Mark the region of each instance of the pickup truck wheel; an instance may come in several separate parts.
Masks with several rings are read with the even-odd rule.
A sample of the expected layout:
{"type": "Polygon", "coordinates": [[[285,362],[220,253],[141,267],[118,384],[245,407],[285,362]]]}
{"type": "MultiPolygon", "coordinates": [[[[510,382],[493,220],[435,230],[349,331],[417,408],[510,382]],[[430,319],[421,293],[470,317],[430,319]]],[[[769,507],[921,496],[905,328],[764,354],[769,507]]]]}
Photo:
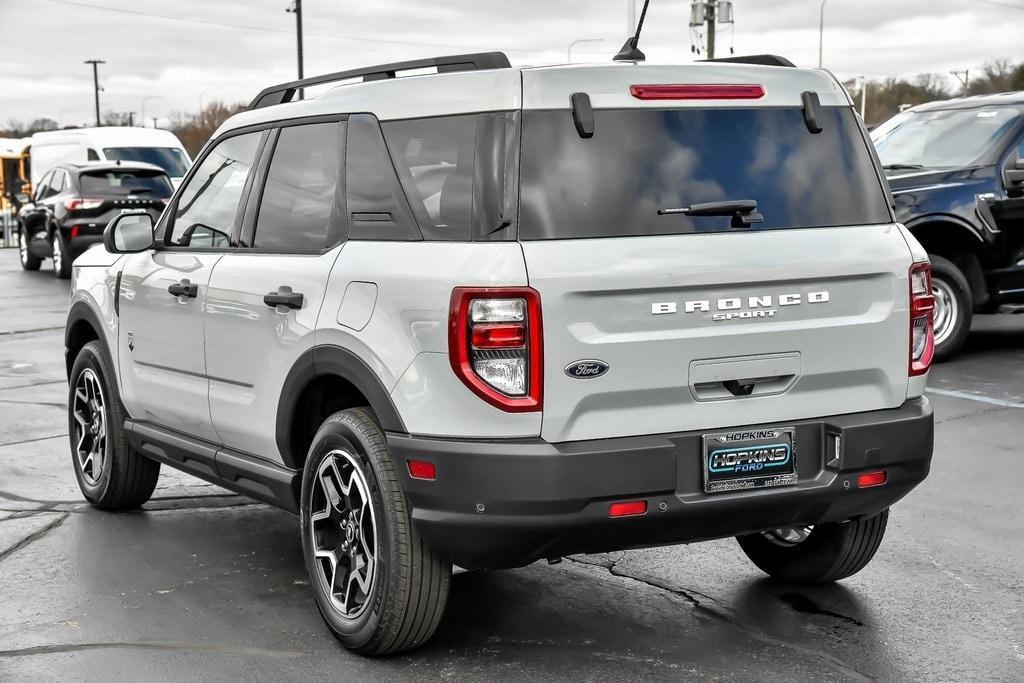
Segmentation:
{"type": "Polygon", "coordinates": [[[150,498],[157,482],[161,465],[134,452],[129,445],[123,428],[125,413],[119,397],[111,364],[101,343],[93,341],[86,344],[75,359],[69,381],[68,418],[71,453],[76,476],[83,495],[94,506],[103,509],[126,509],[138,507],[150,498]]]}
{"type": "Polygon", "coordinates": [[[361,654],[382,655],[416,647],[427,641],[436,629],[446,605],[452,567],[426,547],[411,524],[407,501],[399,483],[383,432],[369,408],[353,408],[330,415],[315,435],[304,467],[300,506],[300,526],[304,559],[318,609],[329,628],[344,646],[361,654]]]}
{"type": "Polygon", "coordinates": [[[935,308],[933,316],[935,332],[935,361],[943,361],[952,358],[964,344],[970,331],[973,309],[973,298],[966,278],[957,266],[943,257],[930,255],[932,270],[932,291],[935,301],[935,308]]]}
{"type": "Polygon", "coordinates": [[[41,263],[41,259],[32,255],[29,249],[29,237],[27,232],[23,226],[19,234],[19,258],[22,269],[28,271],[34,271],[39,270],[41,263]]]}
{"type": "Polygon", "coordinates": [[[59,229],[55,229],[52,241],[52,255],[54,266],[54,273],[57,278],[64,279],[69,279],[71,275],[71,262],[66,242],[61,235],[59,229]]]}
{"type": "Polygon", "coordinates": [[[786,529],[782,529],[737,537],[740,547],[755,565],[770,576],[787,582],[810,585],[829,583],[851,576],[865,567],[875,554],[884,535],[888,514],[886,510],[874,516],[844,523],[830,523],[786,529]]]}

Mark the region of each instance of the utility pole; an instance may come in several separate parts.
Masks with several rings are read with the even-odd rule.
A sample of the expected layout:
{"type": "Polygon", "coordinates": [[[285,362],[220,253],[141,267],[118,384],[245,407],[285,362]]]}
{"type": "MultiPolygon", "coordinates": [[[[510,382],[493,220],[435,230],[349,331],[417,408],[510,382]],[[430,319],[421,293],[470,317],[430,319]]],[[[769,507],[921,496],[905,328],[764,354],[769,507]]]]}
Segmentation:
{"type": "MultiPolygon", "coordinates": [[[[302,0],[293,0],[293,5],[285,11],[294,13],[296,18],[297,48],[298,80],[303,79],[303,43],[302,20],[302,0]]],[[[298,99],[303,99],[303,90],[299,88],[298,95],[298,99]]]]}
{"type": "Polygon", "coordinates": [[[97,128],[101,125],[100,115],[99,94],[100,88],[98,82],[98,64],[105,64],[105,61],[96,59],[88,60],[82,63],[91,64],[93,69],[94,83],[95,118],[97,128]]]}
{"type": "Polygon", "coordinates": [[[157,124],[158,120],[158,117],[152,117],[153,124],[153,128],[155,129],[159,126],[157,124]]]}
{"type": "Polygon", "coordinates": [[[862,120],[866,123],[866,98],[868,83],[865,76],[861,76],[861,116],[862,120]]]}
{"type": "MultiPolygon", "coordinates": [[[[691,4],[691,14],[689,26],[693,29],[704,28],[706,33],[706,48],[705,55],[707,59],[715,59],[716,30],[720,25],[734,23],[733,12],[733,3],[728,0],[694,0],[691,4]]],[[[695,47],[695,52],[700,53],[700,49],[695,47]]]]}
{"type": "Polygon", "coordinates": [[[969,69],[965,69],[961,71],[951,71],[950,73],[956,77],[963,85],[963,93],[967,94],[969,83],[969,69]]]}
{"type": "Polygon", "coordinates": [[[630,36],[634,34],[636,30],[637,17],[636,16],[636,0],[626,0],[627,6],[627,26],[626,35],[630,36]]]}

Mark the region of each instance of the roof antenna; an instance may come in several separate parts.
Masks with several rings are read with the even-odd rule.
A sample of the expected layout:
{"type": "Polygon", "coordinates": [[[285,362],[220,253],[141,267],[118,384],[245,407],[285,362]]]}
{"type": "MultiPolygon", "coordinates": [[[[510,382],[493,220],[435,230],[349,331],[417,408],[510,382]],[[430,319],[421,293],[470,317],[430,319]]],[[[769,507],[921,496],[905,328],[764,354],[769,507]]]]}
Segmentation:
{"type": "MultiPolygon", "coordinates": [[[[638,43],[644,22],[650,0],[645,0],[637,26],[635,35],[628,38],[619,52],[613,59],[616,61],[644,61],[646,58],[644,53],[638,49],[638,43]]],[[[631,2],[634,0],[626,0],[631,2]]]]}

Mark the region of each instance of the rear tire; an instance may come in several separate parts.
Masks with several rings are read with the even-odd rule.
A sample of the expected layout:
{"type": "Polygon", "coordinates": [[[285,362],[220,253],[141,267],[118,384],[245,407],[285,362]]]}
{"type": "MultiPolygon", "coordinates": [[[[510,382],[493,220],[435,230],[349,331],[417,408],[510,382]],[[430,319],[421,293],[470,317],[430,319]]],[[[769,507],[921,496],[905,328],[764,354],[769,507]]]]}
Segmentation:
{"type": "Polygon", "coordinates": [[[51,241],[53,263],[55,276],[60,279],[69,279],[71,275],[71,259],[68,250],[68,245],[60,233],[59,228],[55,228],[52,243],[51,241]]]}
{"type": "Polygon", "coordinates": [[[888,509],[874,516],[844,523],[827,523],[814,526],[802,540],[790,530],[780,530],[737,537],[740,547],[753,563],[771,577],[792,583],[814,585],[834,582],[848,577],[863,569],[874,556],[884,535],[887,523],[888,509]]]}
{"type": "Polygon", "coordinates": [[[944,361],[953,357],[961,348],[969,335],[973,313],[973,298],[968,281],[959,268],[950,261],[940,256],[929,255],[932,268],[932,292],[935,299],[935,310],[934,314],[936,343],[934,357],[935,361],[944,361]]]}
{"type": "Polygon", "coordinates": [[[84,345],[74,361],[69,381],[68,416],[71,453],[76,476],[82,493],[91,504],[100,509],[113,510],[136,508],[150,499],[158,480],[160,464],[136,453],[130,446],[124,431],[125,412],[120,400],[112,365],[102,344],[97,340],[84,345]]]}
{"type": "Polygon", "coordinates": [[[353,408],[330,415],[315,435],[304,467],[300,507],[300,526],[304,559],[318,609],[333,634],[347,648],[365,655],[383,655],[413,648],[426,643],[438,626],[449,595],[451,566],[426,547],[411,523],[407,501],[398,480],[384,435],[372,412],[366,408],[353,408]]]}
{"type": "Polygon", "coordinates": [[[39,270],[41,263],[41,259],[32,255],[29,249],[29,238],[26,229],[22,226],[19,232],[19,260],[22,268],[26,271],[35,271],[39,270]]]}

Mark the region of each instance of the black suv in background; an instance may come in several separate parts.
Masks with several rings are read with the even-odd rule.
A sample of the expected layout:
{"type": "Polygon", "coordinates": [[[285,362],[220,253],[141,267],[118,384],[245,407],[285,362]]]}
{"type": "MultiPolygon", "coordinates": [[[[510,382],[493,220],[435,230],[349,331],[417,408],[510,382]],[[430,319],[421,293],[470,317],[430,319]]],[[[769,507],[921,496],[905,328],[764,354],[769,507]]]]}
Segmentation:
{"type": "Polygon", "coordinates": [[[901,112],[871,132],[894,197],[897,219],[907,226],[929,253],[932,264],[936,358],[942,360],[952,357],[967,339],[973,313],[1024,312],[1024,91],[953,99],[920,105],[901,112]]]}
{"type": "Polygon", "coordinates": [[[20,262],[24,270],[38,270],[43,259],[53,258],[55,276],[62,278],[70,277],[72,261],[91,245],[102,241],[103,230],[111,219],[128,210],[148,210],[155,222],[174,190],[165,171],[156,165],[138,162],[91,162],[80,164],[59,164],[49,171],[38,184],[32,197],[27,197],[18,212],[20,231],[20,262]]]}

